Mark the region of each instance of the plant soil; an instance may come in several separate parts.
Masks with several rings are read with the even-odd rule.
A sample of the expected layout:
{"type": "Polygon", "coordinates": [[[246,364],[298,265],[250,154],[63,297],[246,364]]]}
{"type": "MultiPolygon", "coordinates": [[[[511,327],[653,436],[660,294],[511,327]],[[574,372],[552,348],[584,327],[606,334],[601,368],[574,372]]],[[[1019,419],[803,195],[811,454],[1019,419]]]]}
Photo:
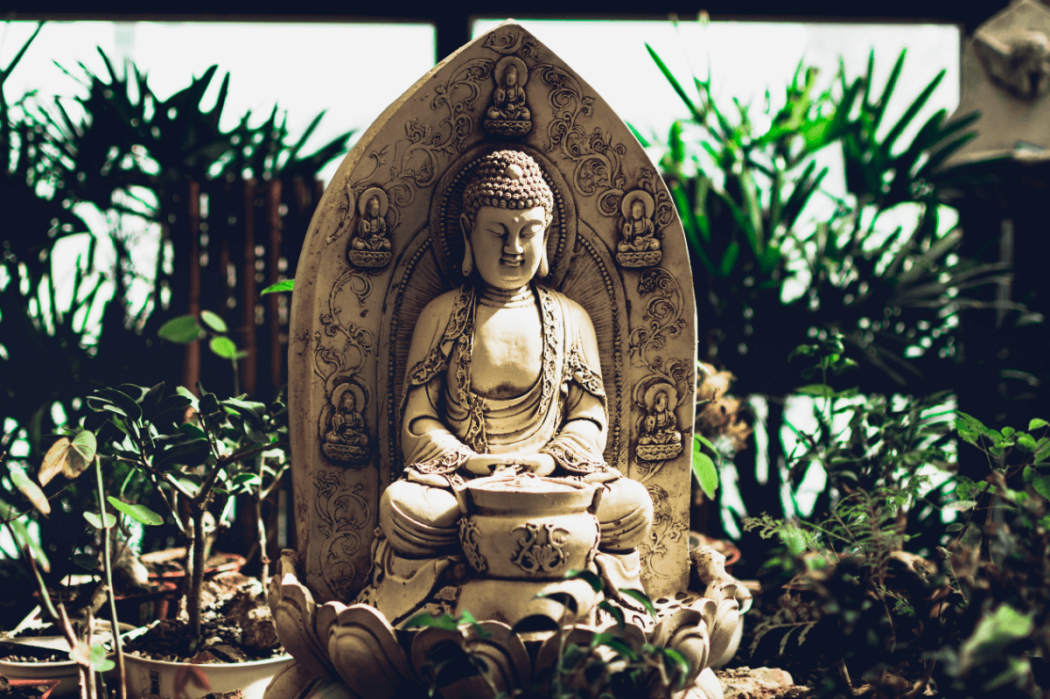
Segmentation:
{"type": "Polygon", "coordinates": [[[202,596],[202,643],[195,654],[188,656],[188,621],[184,618],[159,620],[144,633],[124,644],[125,651],[142,657],[165,661],[201,664],[257,661],[277,657],[285,653],[278,639],[262,586],[258,581],[233,572],[218,575],[215,579],[206,581],[202,596]]]}

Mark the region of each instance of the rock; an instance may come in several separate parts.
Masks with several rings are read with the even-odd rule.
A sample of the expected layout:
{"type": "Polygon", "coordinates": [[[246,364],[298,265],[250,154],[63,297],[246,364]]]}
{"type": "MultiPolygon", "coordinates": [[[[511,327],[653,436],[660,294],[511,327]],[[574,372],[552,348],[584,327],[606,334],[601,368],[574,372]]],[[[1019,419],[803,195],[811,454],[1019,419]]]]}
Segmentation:
{"type": "Polygon", "coordinates": [[[268,607],[257,607],[249,611],[242,626],[242,643],[248,649],[259,651],[267,650],[275,647],[280,643],[272,615],[268,607]]]}
{"type": "Polygon", "coordinates": [[[742,667],[718,671],[717,675],[722,684],[724,692],[724,699],[810,699],[816,695],[810,688],[796,685],[788,672],[778,668],[755,668],[742,667]]]}

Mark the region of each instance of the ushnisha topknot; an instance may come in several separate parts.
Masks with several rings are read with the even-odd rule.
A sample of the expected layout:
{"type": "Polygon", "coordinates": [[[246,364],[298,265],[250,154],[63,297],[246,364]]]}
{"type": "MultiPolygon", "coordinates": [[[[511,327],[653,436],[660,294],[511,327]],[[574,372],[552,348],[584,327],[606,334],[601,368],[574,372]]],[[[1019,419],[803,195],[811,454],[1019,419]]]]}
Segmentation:
{"type": "Polygon", "coordinates": [[[529,209],[541,205],[545,211],[545,225],[549,225],[553,219],[554,196],[535,160],[524,152],[512,150],[499,150],[486,155],[480,158],[464,191],[463,200],[463,211],[473,225],[478,209],[484,206],[512,209],[529,209]]]}

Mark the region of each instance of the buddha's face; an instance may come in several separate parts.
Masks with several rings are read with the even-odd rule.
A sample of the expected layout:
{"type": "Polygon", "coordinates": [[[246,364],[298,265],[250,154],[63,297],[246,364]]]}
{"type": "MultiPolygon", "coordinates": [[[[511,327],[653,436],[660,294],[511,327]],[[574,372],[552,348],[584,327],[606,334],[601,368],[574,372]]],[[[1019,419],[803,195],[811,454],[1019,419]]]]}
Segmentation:
{"type": "Polygon", "coordinates": [[[476,268],[484,281],[493,287],[506,290],[518,289],[527,284],[535,275],[540,265],[544,249],[546,216],[544,208],[540,206],[529,209],[507,209],[485,206],[478,209],[473,228],[469,228],[469,219],[464,215],[461,221],[471,243],[476,268]]]}
{"type": "Polygon", "coordinates": [[[633,220],[640,220],[643,218],[645,211],[644,205],[641,201],[635,200],[631,206],[631,215],[633,220]]]}
{"type": "Polygon", "coordinates": [[[516,86],[518,76],[516,67],[510,65],[506,70],[504,75],[504,79],[505,85],[512,87],[516,86]]]}
{"type": "Polygon", "coordinates": [[[371,218],[375,218],[379,216],[380,204],[378,197],[373,196],[370,200],[368,204],[368,213],[371,218]]]}
{"type": "Polygon", "coordinates": [[[341,397],[340,402],[340,409],[347,412],[354,412],[356,409],[356,401],[355,397],[351,391],[345,391],[341,397]]]}
{"type": "Polygon", "coordinates": [[[667,394],[660,392],[662,393],[658,393],[655,399],[655,408],[657,412],[665,412],[667,405],[667,394]]]}

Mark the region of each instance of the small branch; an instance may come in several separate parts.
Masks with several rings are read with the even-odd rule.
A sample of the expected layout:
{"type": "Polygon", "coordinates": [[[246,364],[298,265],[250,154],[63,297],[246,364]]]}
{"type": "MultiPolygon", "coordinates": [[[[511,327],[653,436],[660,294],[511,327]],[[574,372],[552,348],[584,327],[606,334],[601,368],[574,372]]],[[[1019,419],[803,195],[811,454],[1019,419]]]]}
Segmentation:
{"type": "MultiPolygon", "coordinates": [[[[119,699],[127,699],[126,676],[124,658],[120,634],[120,630],[115,599],[115,592],[112,575],[112,564],[109,529],[104,528],[102,532],[103,544],[103,568],[106,580],[107,596],[109,603],[111,616],[113,641],[116,659],[116,666],[119,682],[119,699]]],[[[104,526],[106,513],[105,509],[104,488],[100,459],[96,457],[95,462],[97,479],[99,512],[100,518],[104,526]]]]}

